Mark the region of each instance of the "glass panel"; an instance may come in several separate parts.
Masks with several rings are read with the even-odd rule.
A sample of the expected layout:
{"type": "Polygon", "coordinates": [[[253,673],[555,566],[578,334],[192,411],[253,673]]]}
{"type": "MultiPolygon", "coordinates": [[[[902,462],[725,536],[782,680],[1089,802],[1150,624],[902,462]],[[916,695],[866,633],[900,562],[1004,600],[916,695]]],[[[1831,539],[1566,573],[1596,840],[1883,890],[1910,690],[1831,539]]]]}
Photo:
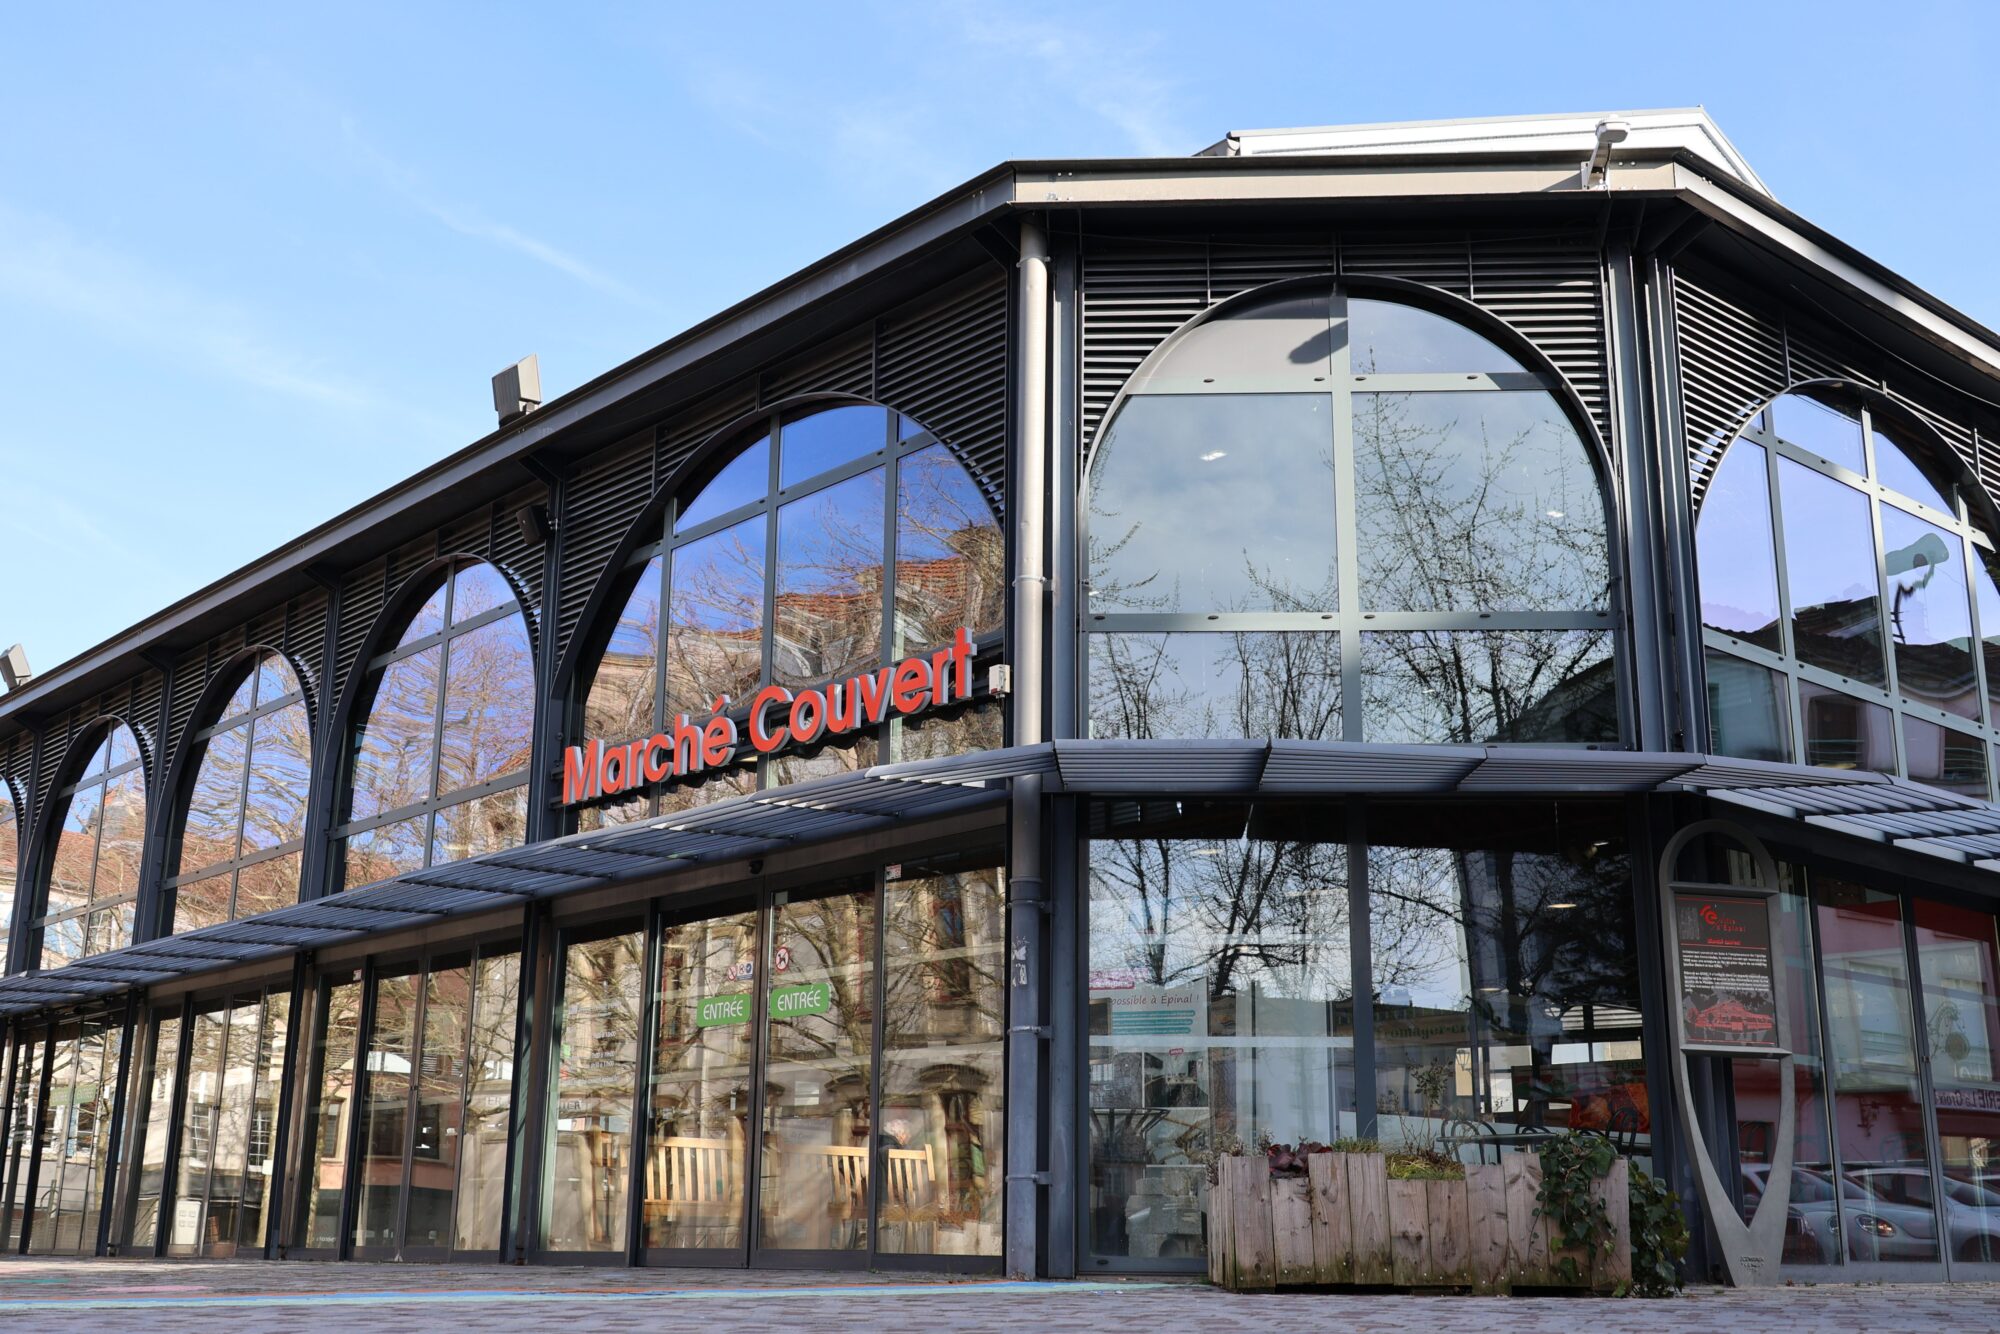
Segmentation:
{"type": "MultiPolygon", "coordinates": [[[[1786,1264],[1841,1264],[1844,1258],[1843,1233],[1828,1130],[1826,1071],[1820,1055],[1822,1048],[1810,909],[1794,867],[1781,863],[1776,945],[1783,953],[1785,970],[1784,1002],[1789,1009],[1795,1071],[1796,1127],[1788,1216],[1781,1261],[1786,1264]]],[[[1748,1222],[1767,1186],[1781,1108],[1780,1068],[1776,1060],[1731,1060],[1742,1217],[1748,1222]]],[[[1755,884],[1747,857],[1732,848],[1714,870],[1728,867],[1727,883],[1755,884]]],[[[1850,1201],[1860,1194],[1850,1186],[1843,1192],[1850,1201]]]]}
{"type": "Polygon", "coordinates": [[[458,1251],[498,1251],[506,1195],[509,1124],[515,1066],[516,1021],[519,995],[520,954],[483,955],[476,964],[473,1023],[467,1070],[467,1099],[456,1207],[457,1219],[453,1246],[458,1251]]]}
{"type": "Polygon", "coordinates": [[[1254,1152],[1260,1141],[1327,1141],[1357,1133],[1345,824],[1342,806],[1297,808],[1252,822],[1247,807],[1185,802],[1185,818],[1148,825],[1142,806],[1117,802],[1092,811],[1089,878],[1089,1248],[1095,1255],[1151,1260],[1202,1255],[1209,1198],[1206,1165],[1217,1154],[1254,1152]]]}
{"type": "Polygon", "coordinates": [[[359,1196],[353,1242],[356,1247],[392,1248],[397,1242],[397,1218],[403,1195],[403,1159],[407,1137],[418,976],[413,972],[376,978],[372,1031],[367,1046],[358,1181],[359,1196]]]}
{"type": "Polygon", "coordinates": [[[248,724],[217,734],[205,744],[184,820],[179,864],[183,871],[195,871],[232,860],[238,856],[238,835],[241,824],[244,774],[248,724]]]}
{"type": "Polygon", "coordinates": [[[1930,1260],[1938,1258],[1937,1229],[1912,1021],[1910,987],[1899,898],[1822,876],[1816,894],[1834,1097],[1833,1121],[1846,1182],[1861,1193],[1847,1207],[1850,1254],[1859,1261],[1930,1260]]]}
{"type": "Polygon", "coordinates": [[[174,931],[185,932],[230,921],[233,876],[225,874],[183,884],[175,890],[174,931]]]}
{"type": "Polygon", "coordinates": [[[1324,288],[1264,299],[1232,310],[1226,317],[1200,323],[1177,337],[1160,363],[1134,379],[1134,387],[1223,392],[1228,390],[1281,388],[1323,392],[1331,372],[1331,352],[1334,344],[1329,291],[1324,288]]]}
{"type": "Polygon", "coordinates": [[[259,658],[256,676],[256,698],[260,707],[273,704],[288,696],[301,693],[301,688],[293,671],[282,655],[266,653],[259,658]]]}
{"type": "Polygon", "coordinates": [[[643,1245],[649,1248],[732,1248],[742,1245],[745,1219],[747,1150],[751,1140],[752,1054],[758,970],[758,913],[747,911],[666,927],[662,934],[660,972],[654,996],[658,1023],[650,1101],[650,1124],[642,1206],[643,1245]]]}
{"type": "Polygon", "coordinates": [[[784,685],[806,685],[835,678],[849,671],[873,667],[881,661],[882,571],[884,536],[884,474],[877,469],[805,497],[780,508],[774,640],[774,680],[784,685]]]}
{"type": "Polygon", "coordinates": [[[122,948],[130,942],[133,919],[133,904],[129,901],[121,905],[90,913],[84,953],[92,955],[122,948]]]}
{"type": "Polygon", "coordinates": [[[1609,568],[1604,505],[1595,469],[1575,429],[1551,394],[1536,392],[1365,393],[1354,395],[1355,480],[1362,602],[1367,609],[1398,611],[1594,610],[1608,606],[1609,568]]]}
{"type": "Polygon", "coordinates": [[[745,700],[761,678],[765,614],[764,582],[767,518],[760,516],[681,547],[674,553],[668,638],[667,705],[669,712],[703,716],[719,696],[745,700]]]}
{"type": "Polygon", "coordinates": [[[243,830],[243,853],[277,847],[303,838],[311,775],[311,724],[303,703],[288,706],[255,721],[248,782],[247,805],[243,830]]]}
{"type": "Polygon", "coordinates": [[[897,964],[885,970],[879,1156],[878,1251],[885,1253],[999,1256],[1005,1191],[1003,1116],[1005,1005],[1004,889],[999,869],[950,870],[909,866],[885,890],[884,956],[897,964]]]}
{"type": "Polygon", "coordinates": [[[447,676],[437,792],[441,796],[526,770],[532,737],[535,690],[533,658],[523,620],[516,614],[452,639],[446,647],[447,676]]]}
{"type": "Polygon", "coordinates": [[[85,952],[85,918],[73,917],[61,922],[48,924],[44,932],[41,968],[53,969],[83,957],[85,952]]]}
{"type": "Polygon", "coordinates": [[[1943,492],[1912,459],[1909,452],[1890,435],[1878,428],[1872,431],[1876,479],[1883,485],[1919,503],[1936,509],[1947,515],[1956,515],[1956,508],[1943,492]]]}
{"type": "Polygon", "coordinates": [[[1518,360],[1484,337],[1452,319],[1405,304],[1351,297],[1348,303],[1349,342],[1352,367],[1355,374],[1410,374],[1452,372],[1497,374],[1524,370],[1518,360]]]}
{"type": "Polygon", "coordinates": [[[1379,1138],[1386,1144],[1449,1152],[1469,1162],[1490,1161],[1511,1150],[1530,1151],[1549,1131],[1592,1130],[1608,1133],[1630,1156],[1650,1154],[1650,1112],[1643,1055],[1630,861],[1625,851],[1623,812],[1616,807],[1542,803],[1455,809],[1446,829],[1435,806],[1370,807],[1369,899],[1379,1138]]]}
{"type": "Polygon", "coordinates": [[[138,887],[140,865],[144,842],[146,805],[143,773],[135,769],[108,781],[104,788],[104,825],[98,849],[92,901],[100,901],[136,894],[138,887]]]}
{"type": "Polygon", "coordinates": [[[1955,1259],[1971,1261],[2000,1261],[2000,1106],[2000,982],[2000,953],[1996,952],[1995,918],[1990,912],[1916,899],[1912,904],[1938,1135],[1943,1159],[1945,1231],[1955,1259]]]}
{"type": "Polygon", "coordinates": [[[898,523],[895,579],[896,655],[951,641],[957,627],[968,627],[976,637],[1001,628],[1005,587],[1004,535],[969,473],[940,445],[905,457],[898,465],[898,523]]]}
{"type": "Polygon", "coordinates": [[[438,679],[443,649],[438,645],[390,664],[381,675],[368,716],[356,735],[350,818],[359,820],[426,800],[432,796],[438,679]]]}
{"type": "Polygon", "coordinates": [[[1875,686],[1886,684],[1882,657],[1881,610],[1867,500],[1859,491],[1786,459],[1778,460],[1794,648],[1801,660],[1875,686]]]}
{"type": "Polygon", "coordinates": [[[18,873],[20,824],[15,806],[7,793],[4,783],[0,783],[0,972],[4,972],[7,954],[8,928],[12,920],[18,873]]]}
{"type": "Polygon", "coordinates": [[[1703,624],[1774,652],[1783,652],[1765,449],[1749,440],[1738,440],[1725,454],[1706,491],[1697,523],[1697,560],[1703,624]]]}
{"type": "Polygon", "coordinates": [[[1783,677],[1769,668],[1709,649],[1704,653],[1712,752],[1722,755],[1787,763],[1793,759],[1789,701],[1783,677]]]}
{"type": "Polygon", "coordinates": [[[527,789],[524,785],[439,810],[436,817],[430,860],[433,865],[518,846],[525,841],[527,789]]]}
{"type": "Polygon", "coordinates": [[[1980,548],[1974,547],[1977,563],[1973,571],[1976,600],[1981,631],[1981,654],[1986,673],[1988,717],[2000,726],[2000,583],[1995,583],[1996,557],[1980,548]]]}
{"type": "Polygon", "coordinates": [[[1331,399],[1323,395],[1213,395],[1140,395],[1127,400],[1096,448],[1089,498],[1089,612],[1332,611],[1337,604],[1331,399]]]}
{"type": "Polygon", "coordinates": [[[289,1033],[290,994],[275,990],[266,994],[263,1025],[258,1037],[254,1095],[249,1111],[248,1140],[239,1245],[250,1254],[261,1252],[265,1242],[268,1209],[273,1204],[277,1166],[274,1158],[285,1055],[289,1033]]]}
{"type": "Polygon", "coordinates": [[[1960,536],[1885,504],[1880,507],[1890,605],[1890,620],[1900,693],[1907,699],[1977,720],[1980,716],[1977,678],[1971,652],[1972,624],[1964,562],[1965,543],[1960,536]]]}
{"type": "Polygon", "coordinates": [[[1338,634],[1309,632],[1244,633],[1092,634],[1090,683],[1091,736],[1100,737],[1173,738],[1277,736],[1327,740],[1341,737],[1341,681],[1338,634]]]}
{"type": "Polygon", "coordinates": [[[140,1094],[132,1113],[142,1118],[137,1138],[140,1148],[133,1208],[124,1238],[128,1254],[151,1255],[158,1236],[169,1137],[175,1100],[175,1083],[180,1045],[181,1020],[176,1014],[158,1018],[152,1060],[138,1086],[140,1094]]]}
{"type": "Polygon", "coordinates": [[[1773,429],[1779,437],[1830,462],[1858,473],[1865,473],[1860,424],[1857,416],[1800,394],[1785,394],[1772,404],[1773,429]]]}
{"type": "MultiPolygon", "coordinates": [[[[254,1002],[227,1011],[227,1033],[215,1117],[214,1146],[210,1173],[208,1213],[200,1254],[223,1259],[235,1255],[244,1230],[246,1196],[251,1195],[248,1166],[255,1112],[255,1084],[260,1068],[260,1006],[254,1002]]],[[[261,1236],[247,1243],[254,1248],[261,1245],[261,1236]]],[[[257,1182],[258,1194],[264,1184],[257,1182]]]]}
{"type": "Polygon", "coordinates": [[[552,1252],[623,1253],[627,1246],[627,1210],[632,1117],[637,1082],[644,1007],[644,932],[635,931],[602,939],[572,943],[565,950],[559,1059],[554,1070],[554,1114],[544,1187],[544,1246],[552,1252]]]}
{"type": "Polygon", "coordinates": [[[416,1091],[416,1119],[412,1141],[408,1213],[402,1245],[409,1248],[449,1248],[453,1242],[453,1205],[463,1141],[464,1072],[471,1015],[471,972],[468,964],[451,967],[433,967],[426,979],[426,1000],[416,1091]]]}
{"type": "Polygon", "coordinates": [[[886,449],[889,437],[888,413],[882,407],[849,405],[818,412],[784,424],[780,433],[780,485],[786,488],[850,461],[886,449]]]}
{"type": "Polygon", "coordinates": [[[254,707],[257,682],[257,674],[253,667],[245,676],[216,716],[217,722],[226,722],[248,712],[254,707]]]}
{"type": "Polygon", "coordinates": [[[738,453],[690,502],[681,507],[673,531],[680,533],[743,506],[765,498],[769,488],[769,441],[766,435],[738,453]]]}
{"type": "Polygon", "coordinates": [[[1004,745],[1004,713],[998,707],[974,708],[956,716],[904,721],[900,726],[896,759],[900,761],[935,759],[999,749],[1004,745]]]}
{"type": "Polygon", "coordinates": [[[518,600],[515,591],[496,567],[484,562],[460,567],[453,576],[451,623],[459,625],[485,612],[514,603],[518,600]]]}
{"type": "Polygon", "coordinates": [[[397,648],[415,641],[440,632],[444,627],[444,611],[445,589],[441,582],[424,604],[416,612],[398,640],[397,648]]]}
{"type": "Polygon", "coordinates": [[[234,910],[236,917],[249,917],[293,905],[298,899],[301,853],[295,852],[242,868],[237,875],[237,888],[234,910]]]}
{"type": "Polygon", "coordinates": [[[870,1149],[875,1128],[870,1095],[874,1011],[875,895],[857,887],[854,891],[803,901],[780,895],[773,907],[771,947],[767,962],[766,1097],[761,1152],[759,1245],[770,1249],[867,1251],[870,1149]]]}
{"type": "Polygon", "coordinates": [[[1611,742],[1619,738],[1617,699],[1610,634],[1603,631],[1429,631],[1404,633],[1370,633],[1362,636],[1364,739],[1374,743],[1611,742]]]}
{"type": "Polygon", "coordinates": [[[1891,713],[1886,707],[1861,700],[1801,678],[1799,686],[1804,724],[1806,762],[1810,765],[1840,769],[1860,769],[1893,774],[1896,767],[1891,713]]]}
{"type": "Polygon", "coordinates": [[[208,1214],[209,1184],[225,1090],[222,1077],[227,1010],[208,1010],[195,1014],[189,1033],[190,1048],[187,1081],[181,1093],[179,1118],[181,1130],[166,1254],[185,1257],[203,1254],[206,1243],[213,1234],[208,1214]]]}
{"type": "Polygon", "coordinates": [[[1980,798],[1988,797],[1986,746],[1979,738],[1957,730],[1905,715],[1902,719],[1908,777],[1915,781],[1980,798]]]}
{"type": "Polygon", "coordinates": [[[660,602],[663,559],[655,556],[643,567],[596,666],[584,706],[583,736],[614,743],[651,734],[655,727],[660,647],[660,602]]]}
{"type": "Polygon", "coordinates": [[[106,740],[104,754],[106,771],[113,771],[139,760],[140,750],[130,729],[118,724],[110,733],[106,740]]]}
{"type": "Polygon", "coordinates": [[[350,889],[387,879],[403,872],[422,868],[425,864],[425,839],[426,817],[418,817],[355,834],[347,840],[344,887],[350,889]]]}
{"type": "Polygon", "coordinates": [[[17,1069],[14,1099],[8,1118],[9,1136],[8,1180],[12,1183],[8,1202],[7,1248],[10,1252],[18,1249],[29,1210],[28,1178],[35,1142],[41,1080],[47,1055],[43,1032],[31,1029],[17,1055],[17,1069]]]}
{"type": "Polygon", "coordinates": [[[880,747],[878,738],[872,734],[858,737],[848,744],[822,747],[809,752],[785,752],[772,755],[766,761],[770,785],[780,786],[859,772],[879,763],[880,747]]]}
{"type": "Polygon", "coordinates": [[[65,1232],[74,1228],[75,1213],[72,1209],[68,1224],[62,1216],[62,1203],[65,1199],[65,1175],[70,1163],[72,1136],[72,1106],[82,1055],[77,1035],[58,1035],[52,1047],[49,1085],[43,1100],[38,1136],[40,1164],[32,1197],[32,1216],[29,1223],[29,1253],[51,1254],[74,1249],[65,1232]]]}
{"type": "Polygon", "coordinates": [[[322,990],[323,1009],[313,1055],[312,1101],[303,1124],[308,1142],[308,1167],[300,1186],[303,1197],[295,1245],[328,1252],[339,1245],[339,1220],[348,1154],[349,1119],[354,1107],[356,1069],[355,1054],[361,996],[361,983],[350,979],[333,983],[322,990]]]}
{"type": "Polygon", "coordinates": [[[45,913],[52,915],[80,907],[89,902],[95,869],[97,837],[102,815],[103,787],[95,786],[76,791],[64,813],[46,894],[45,913]]]}

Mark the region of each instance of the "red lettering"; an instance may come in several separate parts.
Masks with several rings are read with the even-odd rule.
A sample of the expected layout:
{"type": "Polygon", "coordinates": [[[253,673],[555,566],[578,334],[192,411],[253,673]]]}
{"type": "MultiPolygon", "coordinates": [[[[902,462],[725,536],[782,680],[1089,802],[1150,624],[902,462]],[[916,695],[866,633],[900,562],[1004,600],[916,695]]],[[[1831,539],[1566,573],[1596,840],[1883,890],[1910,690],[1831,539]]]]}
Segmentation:
{"type": "Polygon", "coordinates": [[[809,744],[819,735],[825,724],[826,706],[824,697],[817,691],[809,690],[797,696],[792,704],[789,715],[789,725],[794,740],[801,744],[809,744]]]}
{"type": "Polygon", "coordinates": [[[956,669],[958,697],[962,700],[970,698],[972,693],[971,666],[974,650],[974,646],[969,630],[960,626],[956,632],[955,641],[950,653],[956,669]]]}
{"type": "Polygon", "coordinates": [[[673,773],[671,741],[666,733],[657,733],[644,743],[643,756],[643,772],[648,783],[658,783],[673,773]]]}
{"type": "Polygon", "coordinates": [[[629,752],[625,747],[616,747],[604,752],[601,769],[601,785],[603,793],[608,795],[622,792],[627,788],[629,752]]]}
{"type": "Polygon", "coordinates": [[[864,725],[871,725],[881,722],[888,699],[889,681],[893,669],[885,668],[868,676],[855,678],[854,684],[860,689],[864,725]]]}
{"type": "Polygon", "coordinates": [[[858,695],[855,681],[851,679],[846,682],[829,686],[826,692],[828,701],[826,727],[829,734],[839,734],[853,730],[859,723],[858,695]]]}
{"type": "Polygon", "coordinates": [[[601,795],[602,742],[589,740],[585,745],[568,747],[564,757],[563,801],[566,805],[601,795]]]}
{"type": "Polygon", "coordinates": [[[930,703],[934,706],[943,705],[949,700],[951,673],[946,669],[951,657],[951,650],[947,649],[938,651],[931,655],[931,677],[933,684],[930,703]]]}
{"type": "Polygon", "coordinates": [[[728,717],[719,715],[710,719],[703,727],[702,758],[706,766],[713,767],[726,763],[738,744],[738,732],[735,722],[728,717]]]}
{"type": "Polygon", "coordinates": [[[890,699],[893,706],[898,713],[911,713],[923,708],[932,688],[932,665],[922,657],[913,657],[895,665],[891,681],[890,699]]]}
{"type": "Polygon", "coordinates": [[[686,713],[677,716],[673,726],[673,760],[677,773],[688,774],[698,772],[704,767],[701,755],[702,741],[702,729],[691,722],[686,713]]]}
{"type": "Polygon", "coordinates": [[[754,697],[749,713],[749,725],[753,748],[760,753],[768,754],[786,743],[788,737],[786,728],[781,725],[774,731],[766,731],[764,726],[767,707],[773,703],[790,703],[793,699],[793,693],[785,688],[773,685],[764,688],[754,697]]]}

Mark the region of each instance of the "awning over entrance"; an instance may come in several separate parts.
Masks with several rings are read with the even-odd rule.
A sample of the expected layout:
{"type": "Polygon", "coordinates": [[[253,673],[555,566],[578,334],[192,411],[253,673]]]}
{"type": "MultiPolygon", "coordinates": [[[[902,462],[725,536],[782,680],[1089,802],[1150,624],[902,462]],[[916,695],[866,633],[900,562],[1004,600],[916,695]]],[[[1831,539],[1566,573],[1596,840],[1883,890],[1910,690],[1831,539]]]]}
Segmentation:
{"type": "Polygon", "coordinates": [[[676,872],[882,830],[899,824],[998,804],[1011,780],[1039,774],[1050,792],[1101,796],[1521,795],[1692,791],[1843,833],[2000,871],[2000,806],[1883,775],[1680,753],[1225,739],[1200,741],[1076,740],[893,765],[719,802],[688,812],[488,854],[272,912],[132,946],[52,970],[0,979],[0,1017],[8,1017],[529,901],[670,876],[676,872]]]}

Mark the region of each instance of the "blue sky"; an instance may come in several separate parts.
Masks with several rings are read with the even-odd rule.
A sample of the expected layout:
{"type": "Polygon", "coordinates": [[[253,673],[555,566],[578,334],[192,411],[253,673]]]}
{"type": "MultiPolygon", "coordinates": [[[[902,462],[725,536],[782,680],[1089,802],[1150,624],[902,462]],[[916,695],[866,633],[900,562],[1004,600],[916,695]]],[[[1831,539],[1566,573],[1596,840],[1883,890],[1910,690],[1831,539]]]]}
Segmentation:
{"type": "Polygon", "coordinates": [[[1979,4],[1319,5],[850,3],[835,5],[386,6],[14,6],[0,54],[0,482],[0,647],[19,639],[44,671],[490,430],[489,375],[532,350],[551,396],[572,387],[1006,157],[1188,153],[1237,128],[1704,104],[1783,202],[1990,325],[2000,325],[2000,177],[1988,165],[2000,117],[1989,83],[2000,45],[2000,7],[1979,4]]]}

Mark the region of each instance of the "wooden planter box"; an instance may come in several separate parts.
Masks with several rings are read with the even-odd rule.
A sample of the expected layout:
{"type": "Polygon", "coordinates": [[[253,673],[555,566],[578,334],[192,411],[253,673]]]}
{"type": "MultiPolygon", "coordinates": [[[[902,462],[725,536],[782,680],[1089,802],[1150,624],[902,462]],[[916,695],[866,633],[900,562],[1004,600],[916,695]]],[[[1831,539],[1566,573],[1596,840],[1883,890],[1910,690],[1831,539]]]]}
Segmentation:
{"type": "Polygon", "coordinates": [[[1592,1192],[1602,1199],[1615,1230],[1611,1255],[1593,1257],[1582,1251],[1551,1250],[1549,1222],[1536,1213],[1542,1169],[1536,1154],[1508,1155],[1499,1165],[1468,1166],[1465,1181],[1390,1181],[1384,1154],[1311,1154],[1306,1177],[1272,1178],[1264,1156],[1222,1157],[1209,1198],[1208,1256],[1211,1281],[1233,1290],[1330,1285],[1463,1288],[1482,1293],[1504,1293],[1523,1287],[1613,1290],[1631,1279],[1628,1164],[1620,1157],[1592,1192]],[[1581,1284],[1564,1282],[1556,1264],[1566,1254],[1577,1258],[1581,1284]]]}

